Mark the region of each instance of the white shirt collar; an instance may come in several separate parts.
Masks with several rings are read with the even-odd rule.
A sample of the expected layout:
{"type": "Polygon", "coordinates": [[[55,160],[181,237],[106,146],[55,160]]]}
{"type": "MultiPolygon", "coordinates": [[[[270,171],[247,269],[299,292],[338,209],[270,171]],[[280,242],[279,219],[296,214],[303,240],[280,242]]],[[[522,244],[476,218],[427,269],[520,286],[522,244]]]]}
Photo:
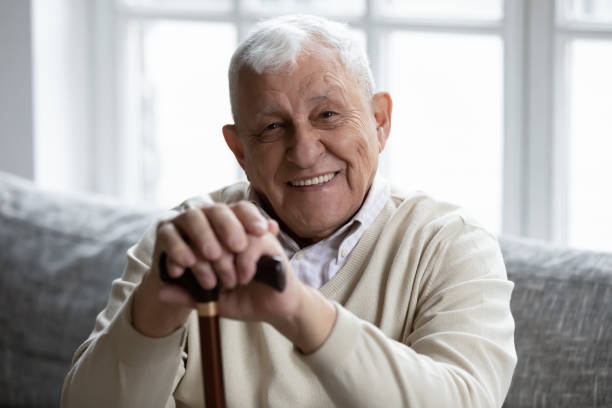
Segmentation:
{"type": "MultiPolygon", "coordinates": [[[[377,174],[374,178],[371,186],[361,207],[353,217],[332,234],[319,242],[333,241],[335,237],[341,236],[348,237],[351,231],[355,231],[361,227],[368,228],[378,215],[384,206],[390,195],[390,186],[383,177],[377,174]]],[[[293,253],[301,249],[295,240],[291,238],[289,234],[281,230],[279,234],[279,240],[285,249],[293,253]]],[[[263,209],[259,198],[251,184],[248,186],[247,199],[255,204],[263,215],[269,219],[273,218],[263,209]]]]}

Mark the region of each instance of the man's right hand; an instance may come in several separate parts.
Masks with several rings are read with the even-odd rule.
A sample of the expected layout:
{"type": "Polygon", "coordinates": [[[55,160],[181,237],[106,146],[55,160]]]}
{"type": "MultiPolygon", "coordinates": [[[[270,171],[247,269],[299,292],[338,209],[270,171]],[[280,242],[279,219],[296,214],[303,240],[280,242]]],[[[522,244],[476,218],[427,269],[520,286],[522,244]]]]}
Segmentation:
{"type": "Polygon", "coordinates": [[[161,253],[167,253],[167,269],[170,277],[179,277],[186,268],[191,268],[197,280],[204,289],[212,289],[220,278],[223,288],[233,288],[240,284],[249,283],[240,280],[251,279],[235,270],[234,256],[246,250],[249,242],[249,236],[262,236],[267,233],[278,234],[278,224],[273,220],[267,221],[253,204],[244,201],[232,205],[216,204],[207,207],[187,210],[174,218],[158,223],[152,265],[135,291],[132,309],[132,320],[134,328],[146,336],[157,338],[167,336],[183,325],[194,306],[191,296],[183,289],[175,285],[165,285],[159,277],[159,260],[161,253]]]}

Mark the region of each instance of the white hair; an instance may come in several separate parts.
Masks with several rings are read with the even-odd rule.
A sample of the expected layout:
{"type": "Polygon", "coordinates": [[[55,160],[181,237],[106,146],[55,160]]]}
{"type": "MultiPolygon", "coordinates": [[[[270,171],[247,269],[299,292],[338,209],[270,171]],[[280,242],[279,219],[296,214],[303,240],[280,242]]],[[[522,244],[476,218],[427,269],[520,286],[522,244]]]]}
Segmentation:
{"type": "Polygon", "coordinates": [[[300,53],[305,49],[312,50],[314,45],[322,45],[336,51],[344,68],[353,74],[362,88],[365,96],[370,99],[374,92],[374,80],[365,51],[347,25],[316,16],[304,15],[283,16],[260,22],[242,43],[238,47],[233,54],[228,71],[229,81],[230,100],[234,121],[237,121],[237,109],[238,79],[240,70],[245,66],[250,68],[259,74],[286,71],[290,71],[295,67],[300,53]]]}

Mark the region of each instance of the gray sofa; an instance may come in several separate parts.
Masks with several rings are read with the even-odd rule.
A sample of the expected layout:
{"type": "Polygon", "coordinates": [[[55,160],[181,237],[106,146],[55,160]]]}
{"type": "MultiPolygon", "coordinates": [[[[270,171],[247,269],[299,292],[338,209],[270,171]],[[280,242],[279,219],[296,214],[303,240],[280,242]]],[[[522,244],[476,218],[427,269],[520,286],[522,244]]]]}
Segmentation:
{"type": "MultiPolygon", "coordinates": [[[[160,212],[152,209],[131,208],[97,198],[60,195],[42,191],[27,182],[5,174],[0,174],[0,407],[35,407],[58,406],[61,385],[75,348],[85,339],[93,327],[95,315],[104,307],[111,282],[120,275],[125,263],[125,250],[137,240],[160,212]]],[[[516,285],[511,302],[516,324],[516,342],[519,361],[505,407],[612,407],[612,254],[570,250],[518,239],[502,238],[500,241],[509,275],[516,285]]]]}

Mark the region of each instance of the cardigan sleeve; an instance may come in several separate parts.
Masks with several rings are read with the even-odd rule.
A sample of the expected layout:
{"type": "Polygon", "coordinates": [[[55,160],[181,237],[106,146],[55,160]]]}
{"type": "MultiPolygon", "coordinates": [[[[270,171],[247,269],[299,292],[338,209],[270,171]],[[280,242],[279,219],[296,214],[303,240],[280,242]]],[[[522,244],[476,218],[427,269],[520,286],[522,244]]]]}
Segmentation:
{"type": "Polygon", "coordinates": [[[175,402],[171,394],[184,373],[184,346],[187,328],[183,327],[166,337],[157,339],[146,337],[134,329],[131,322],[132,293],[149,267],[156,228],[151,228],[137,245],[128,250],[128,263],[121,278],[113,282],[107,307],[97,316],[94,330],[89,337],[76,351],[73,360],[73,364],[65,379],[62,391],[61,407],[134,407],[138,406],[157,407],[175,407],[175,402]]]}
{"type": "MultiPolygon", "coordinates": [[[[185,374],[187,323],[167,337],[155,339],[142,335],[133,327],[131,315],[133,292],[150,268],[154,247],[157,223],[150,227],[138,244],[128,250],[127,265],[121,278],[113,281],[109,300],[104,310],[97,316],[94,330],[89,337],[75,352],[71,368],[65,378],[62,389],[61,406],[66,408],[75,407],[177,407],[174,392],[185,374]]],[[[245,196],[248,183],[240,182],[212,193],[208,196],[191,197],[159,219],[170,219],[189,208],[200,208],[216,202],[237,202],[245,196]]]]}
{"type": "Polygon", "coordinates": [[[439,249],[440,253],[417,303],[417,310],[410,333],[404,339],[391,339],[374,325],[360,319],[337,303],[338,317],[330,335],[324,344],[314,353],[303,358],[311,367],[337,406],[366,407],[374,406],[499,407],[504,401],[517,360],[514,345],[514,322],[510,309],[510,300],[513,284],[507,280],[503,259],[496,240],[483,230],[469,226],[447,244],[439,249]]]}

